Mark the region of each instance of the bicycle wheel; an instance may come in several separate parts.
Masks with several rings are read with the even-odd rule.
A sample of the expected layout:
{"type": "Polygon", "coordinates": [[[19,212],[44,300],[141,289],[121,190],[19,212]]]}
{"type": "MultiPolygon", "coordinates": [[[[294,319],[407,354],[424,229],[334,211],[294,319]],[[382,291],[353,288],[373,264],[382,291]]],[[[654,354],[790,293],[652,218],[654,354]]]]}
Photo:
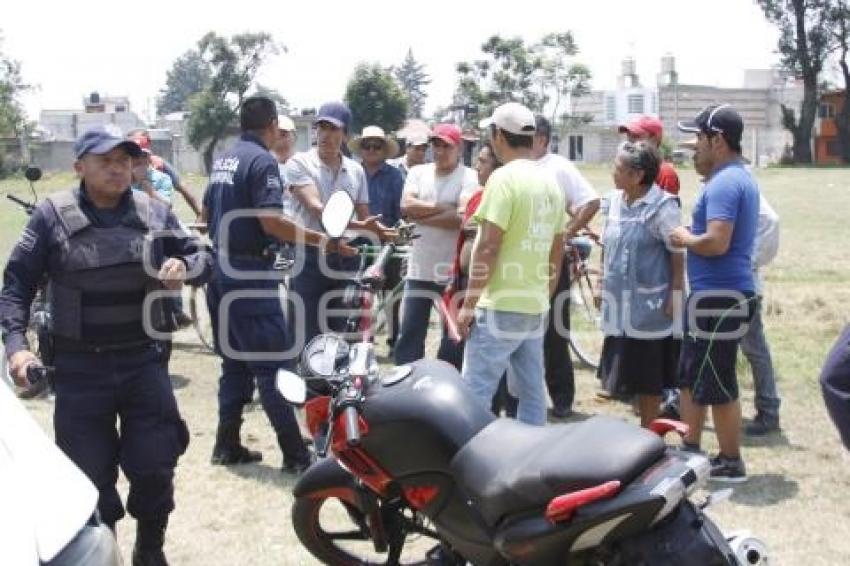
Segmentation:
{"type": "Polygon", "coordinates": [[[577,358],[587,367],[594,370],[598,368],[601,356],[604,337],[601,330],[601,312],[594,304],[591,279],[589,273],[585,271],[574,278],[570,286],[570,331],[569,344],[570,348],[577,358]]]}
{"type": "Polygon", "coordinates": [[[214,350],[214,337],[212,325],[207,306],[205,286],[193,287],[190,297],[189,306],[194,328],[197,336],[201,344],[212,353],[214,350]]]}

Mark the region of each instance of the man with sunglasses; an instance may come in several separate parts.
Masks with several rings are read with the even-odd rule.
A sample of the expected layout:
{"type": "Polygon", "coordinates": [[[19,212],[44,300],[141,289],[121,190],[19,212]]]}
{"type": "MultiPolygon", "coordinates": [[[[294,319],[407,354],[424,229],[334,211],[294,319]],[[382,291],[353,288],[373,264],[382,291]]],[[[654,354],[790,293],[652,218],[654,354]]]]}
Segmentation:
{"type": "Polygon", "coordinates": [[[671,245],[687,249],[687,271],[690,288],[685,314],[685,329],[679,371],[682,419],[690,426],[684,442],[686,449],[699,450],[702,429],[707,410],[710,405],[720,450],[718,456],[712,459],[711,478],[716,481],[741,482],[746,480],[746,470],[740,452],[741,416],[736,369],[737,350],[754,310],[756,300],[752,256],[757,232],[759,209],[759,190],[741,155],[741,142],[744,126],[740,115],[730,105],[711,105],[699,113],[693,121],[679,124],[679,130],[697,134],[694,160],[707,172],[706,183],[694,206],[691,228],[679,227],[670,234],[671,245]]]}
{"type": "MultiPolygon", "coordinates": [[[[417,224],[417,233],[421,236],[413,243],[408,263],[402,310],[401,327],[395,350],[395,362],[401,365],[424,357],[428,323],[434,300],[438,300],[450,277],[456,241],[461,225],[459,210],[478,187],[477,173],[460,161],[462,138],[461,128],[454,124],[443,123],[436,126],[429,137],[434,156],[434,162],[413,167],[408,174],[403,191],[401,210],[404,215],[417,224]]],[[[455,365],[460,366],[460,348],[444,332],[438,357],[455,365]]]]}
{"type": "MultiPolygon", "coordinates": [[[[385,133],[381,127],[372,125],[364,128],[361,135],[354,138],[349,143],[349,148],[354,155],[359,155],[367,178],[370,214],[379,216],[383,224],[393,227],[401,218],[400,205],[404,181],[401,171],[388,163],[387,159],[398,154],[398,143],[385,133]]],[[[391,258],[385,267],[385,280],[384,289],[388,291],[393,289],[401,282],[401,261],[397,258],[391,258]]],[[[392,312],[387,342],[391,351],[397,338],[399,323],[400,300],[395,298],[389,306],[392,312]]]]}

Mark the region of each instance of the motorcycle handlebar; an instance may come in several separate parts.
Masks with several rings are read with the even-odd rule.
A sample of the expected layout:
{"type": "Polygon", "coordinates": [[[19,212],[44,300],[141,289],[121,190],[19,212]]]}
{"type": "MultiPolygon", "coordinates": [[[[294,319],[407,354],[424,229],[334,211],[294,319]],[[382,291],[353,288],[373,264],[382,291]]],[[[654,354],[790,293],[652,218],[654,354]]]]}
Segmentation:
{"type": "Polygon", "coordinates": [[[24,208],[27,214],[31,214],[35,207],[32,203],[27,202],[11,194],[7,194],[6,197],[23,208],[24,208]]]}
{"type": "Polygon", "coordinates": [[[355,406],[349,406],[344,409],[343,415],[347,442],[349,447],[357,447],[360,443],[359,414],[355,406]]]}

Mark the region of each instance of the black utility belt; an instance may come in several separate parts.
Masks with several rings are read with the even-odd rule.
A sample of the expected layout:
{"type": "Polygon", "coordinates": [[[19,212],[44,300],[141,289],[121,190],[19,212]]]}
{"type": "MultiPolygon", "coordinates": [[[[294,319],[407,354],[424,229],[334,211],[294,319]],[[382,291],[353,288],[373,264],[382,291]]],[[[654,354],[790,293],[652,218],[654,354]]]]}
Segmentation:
{"type": "Polygon", "coordinates": [[[149,338],[140,339],[123,342],[109,343],[104,344],[87,342],[57,336],[53,336],[53,346],[55,352],[78,353],[98,353],[111,352],[134,349],[138,349],[153,345],[154,341],[149,338]]]}

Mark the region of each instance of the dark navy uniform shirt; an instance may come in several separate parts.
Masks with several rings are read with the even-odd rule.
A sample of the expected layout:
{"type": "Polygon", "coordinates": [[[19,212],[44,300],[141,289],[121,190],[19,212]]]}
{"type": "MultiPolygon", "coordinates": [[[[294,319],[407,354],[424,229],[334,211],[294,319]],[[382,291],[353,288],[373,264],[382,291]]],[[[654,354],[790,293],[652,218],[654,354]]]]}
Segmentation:
{"type": "Polygon", "coordinates": [[[366,172],[368,185],[369,201],[369,211],[371,215],[381,215],[380,221],[387,226],[394,226],[401,217],[400,205],[404,181],[400,171],[385,161],[373,176],[366,172]]]}
{"type": "Polygon", "coordinates": [[[203,201],[207,211],[208,230],[216,252],[220,254],[226,238],[227,252],[234,256],[260,256],[273,239],[263,232],[260,222],[250,209],[283,209],[283,199],[282,184],[278,164],[259,137],[249,133],[243,133],[235,144],[224,154],[215,160],[203,201]],[[247,214],[224,226],[225,214],[238,210],[245,210],[247,214]]]}
{"type": "MultiPolygon", "coordinates": [[[[25,335],[29,320],[30,306],[45,273],[49,277],[60,269],[57,243],[63,227],[51,204],[45,201],[36,207],[21,237],[11,252],[3,277],[3,287],[0,293],[0,323],[7,356],[28,347],[25,335]]],[[[197,239],[188,234],[156,239],[153,262],[158,266],[168,257],[179,257],[186,263],[189,273],[198,269],[198,276],[186,281],[191,284],[202,283],[210,274],[211,258],[208,252],[201,249],[197,239]]],[[[113,208],[97,208],[87,196],[85,185],[80,183],[80,207],[93,226],[104,228],[114,227],[121,221],[131,205],[131,188],[126,190],[117,206],[113,208]]],[[[169,212],[164,229],[182,233],[182,229],[173,213],[169,212]]]]}

